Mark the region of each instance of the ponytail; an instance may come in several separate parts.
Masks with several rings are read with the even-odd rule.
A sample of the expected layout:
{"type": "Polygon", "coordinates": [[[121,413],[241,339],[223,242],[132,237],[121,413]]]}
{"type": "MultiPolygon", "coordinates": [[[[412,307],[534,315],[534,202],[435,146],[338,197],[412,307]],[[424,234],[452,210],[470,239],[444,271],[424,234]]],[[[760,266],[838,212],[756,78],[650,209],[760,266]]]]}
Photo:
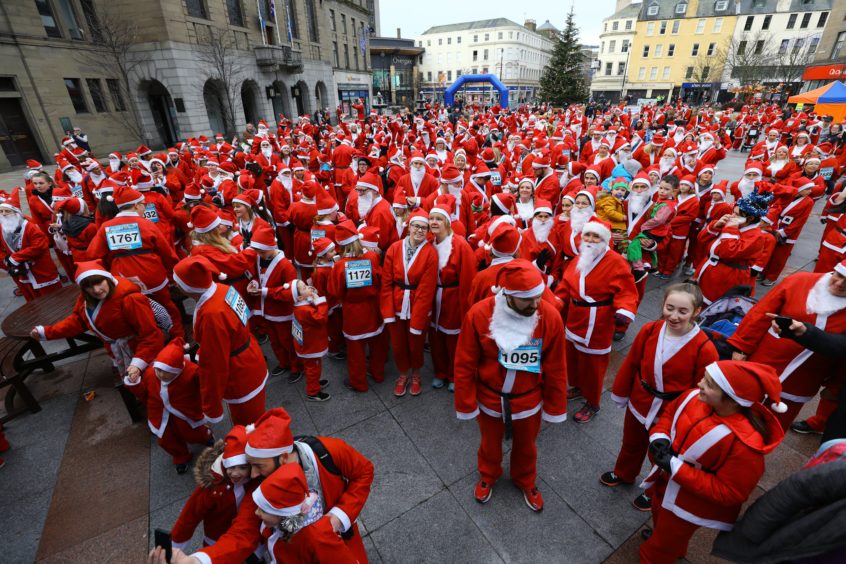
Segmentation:
{"type": "Polygon", "coordinates": [[[770,433],[761,415],[750,408],[741,406],[740,413],[746,417],[753,429],[761,435],[765,444],[770,442],[770,433]]]}

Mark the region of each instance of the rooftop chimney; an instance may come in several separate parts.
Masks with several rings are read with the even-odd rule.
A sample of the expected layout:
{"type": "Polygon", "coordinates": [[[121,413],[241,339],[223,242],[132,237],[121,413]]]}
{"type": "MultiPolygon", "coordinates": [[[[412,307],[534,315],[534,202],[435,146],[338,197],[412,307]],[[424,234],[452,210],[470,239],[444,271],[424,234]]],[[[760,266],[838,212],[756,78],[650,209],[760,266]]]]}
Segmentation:
{"type": "Polygon", "coordinates": [[[536,31],[536,21],[533,19],[526,19],[524,25],[526,28],[534,32],[536,31]]]}
{"type": "Polygon", "coordinates": [[[401,28],[397,28],[396,36],[399,40],[402,36],[401,35],[401,28]]]}

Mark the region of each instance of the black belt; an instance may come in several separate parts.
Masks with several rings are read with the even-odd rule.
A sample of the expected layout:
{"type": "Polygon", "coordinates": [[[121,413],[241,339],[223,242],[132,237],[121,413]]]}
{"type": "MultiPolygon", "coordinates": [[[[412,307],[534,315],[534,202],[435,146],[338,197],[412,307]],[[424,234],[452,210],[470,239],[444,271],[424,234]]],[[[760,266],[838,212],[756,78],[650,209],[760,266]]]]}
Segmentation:
{"type": "Polygon", "coordinates": [[[512,410],[510,404],[510,400],[515,399],[530,394],[540,387],[540,385],[534,387],[527,391],[519,393],[506,393],[494,388],[482,380],[479,380],[483,385],[504,399],[503,404],[503,416],[505,427],[505,436],[506,440],[510,440],[512,436],[512,425],[513,421],[512,416],[512,410]]]}
{"type": "Polygon", "coordinates": [[[221,281],[224,285],[230,286],[240,281],[249,279],[246,273],[245,273],[233,278],[226,277],[226,279],[221,281]]]}
{"type": "Polygon", "coordinates": [[[394,283],[398,286],[404,290],[416,290],[418,285],[414,284],[406,284],[403,282],[399,282],[395,281],[394,283]]]}
{"type": "Polygon", "coordinates": [[[138,249],[123,251],[119,251],[114,254],[113,258],[120,258],[140,255],[152,253],[155,251],[152,249],[147,249],[141,248],[143,249],[138,249]]]}
{"type": "Polygon", "coordinates": [[[835,226],[835,228],[841,235],[846,236],[846,230],[843,229],[835,226]]]}
{"type": "Polygon", "coordinates": [[[738,263],[729,262],[721,259],[716,259],[716,263],[722,264],[731,268],[743,271],[749,270],[750,267],[747,265],[742,265],[738,263]]]}
{"type": "Polygon", "coordinates": [[[608,299],[592,302],[583,301],[581,300],[571,299],[572,304],[581,307],[601,307],[611,305],[613,304],[613,298],[608,298],[608,299]]]}
{"type": "Polygon", "coordinates": [[[457,281],[455,282],[444,284],[437,284],[438,289],[439,288],[454,288],[459,286],[459,282],[457,281]]]}
{"type": "Polygon", "coordinates": [[[649,393],[655,397],[659,399],[670,401],[676,399],[683,392],[662,392],[657,390],[651,386],[644,380],[641,377],[639,380],[642,387],[649,393]]]}
{"type": "Polygon", "coordinates": [[[230,357],[234,357],[247,350],[249,347],[251,343],[251,338],[248,338],[247,342],[241,346],[234,350],[230,352],[230,357]]]}

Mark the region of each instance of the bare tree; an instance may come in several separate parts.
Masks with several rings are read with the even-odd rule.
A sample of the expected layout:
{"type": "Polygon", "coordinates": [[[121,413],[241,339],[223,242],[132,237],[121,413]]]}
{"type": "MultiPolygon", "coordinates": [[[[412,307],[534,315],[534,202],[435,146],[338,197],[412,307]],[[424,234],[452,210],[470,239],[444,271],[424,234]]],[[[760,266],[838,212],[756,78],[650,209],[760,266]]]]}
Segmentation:
{"type": "Polygon", "coordinates": [[[763,31],[759,31],[754,34],[745,34],[738,38],[732,37],[723,48],[726,66],[731,72],[731,77],[738,80],[741,86],[745,86],[759,83],[770,74],[771,67],[774,63],[774,49],[771,35],[763,31]]]}
{"type": "Polygon", "coordinates": [[[112,92],[113,101],[116,111],[103,114],[115,121],[141,144],[146,143],[140,117],[140,113],[130,87],[130,80],[141,61],[132,55],[132,48],[139,41],[137,25],[114,7],[104,3],[98,7],[98,14],[88,22],[91,33],[91,47],[81,45],[76,52],[76,57],[80,62],[93,68],[108,69],[117,81],[117,92],[112,92]]]}
{"type": "MultiPolygon", "coordinates": [[[[691,79],[698,85],[700,92],[700,101],[703,96],[702,90],[706,84],[710,85],[721,77],[726,60],[725,50],[718,47],[712,54],[700,53],[693,63],[691,79]]],[[[709,92],[713,93],[714,88],[712,86],[709,92]]]]}
{"type": "Polygon", "coordinates": [[[776,63],[773,74],[774,78],[784,83],[785,89],[784,95],[789,97],[792,93],[792,84],[801,80],[805,67],[813,61],[815,55],[808,50],[810,37],[801,37],[794,40],[793,46],[780,46],[776,58],[776,63]]]}
{"type": "Polygon", "coordinates": [[[226,138],[230,138],[236,134],[235,123],[235,114],[236,100],[239,95],[243,66],[237,56],[237,45],[231,31],[214,27],[209,27],[206,38],[201,38],[202,48],[199,53],[199,58],[205,70],[205,80],[202,88],[205,88],[205,81],[212,80],[214,86],[213,93],[222,112],[226,138]]]}

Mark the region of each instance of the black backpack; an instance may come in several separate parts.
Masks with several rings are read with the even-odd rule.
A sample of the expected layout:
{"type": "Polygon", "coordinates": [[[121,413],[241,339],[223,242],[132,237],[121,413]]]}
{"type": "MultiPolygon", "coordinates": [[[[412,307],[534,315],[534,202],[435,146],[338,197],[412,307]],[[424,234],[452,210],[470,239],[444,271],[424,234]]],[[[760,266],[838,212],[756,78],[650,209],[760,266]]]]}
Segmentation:
{"type": "Polygon", "coordinates": [[[335,464],[330,454],[323,443],[316,437],[311,436],[298,436],[293,440],[307,444],[312,450],[316,457],[327,471],[343,478],[343,476],[341,472],[335,464]]]}

